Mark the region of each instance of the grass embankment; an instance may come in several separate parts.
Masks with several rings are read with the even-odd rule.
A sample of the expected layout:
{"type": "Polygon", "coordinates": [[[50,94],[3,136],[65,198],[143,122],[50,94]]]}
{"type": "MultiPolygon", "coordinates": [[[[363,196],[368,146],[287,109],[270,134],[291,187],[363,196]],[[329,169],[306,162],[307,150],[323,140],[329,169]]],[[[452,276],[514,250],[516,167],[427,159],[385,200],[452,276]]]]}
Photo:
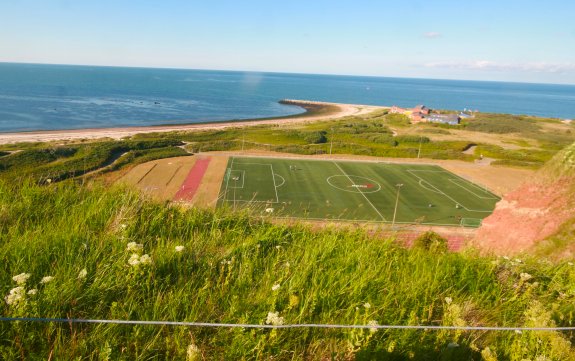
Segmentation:
{"type": "Polygon", "coordinates": [[[0,158],[0,178],[11,180],[26,178],[32,178],[39,182],[52,181],[58,181],[82,175],[100,169],[109,171],[118,169],[128,164],[136,164],[162,158],[189,155],[186,151],[177,146],[185,144],[180,141],[171,139],[104,141],[72,144],[63,146],[56,146],[49,144],[31,144],[23,145],[24,149],[10,155],[0,158]]]}
{"type": "MultiPolygon", "coordinates": [[[[475,253],[456,254],[397,247],[391,240],[374,239],[364,232],[329,229],[314,231],[301,225],[276,225],[238,213],[186,210],[145,201],[131,191],[94,184],[82,187],[69,181],[44,187],[29,184],[17,185],[0,182],[0,292],[4,298],[0,310],[6,316],[197,321],[242,323],[315,323],[425,325],[565,326],[574,324],[575,269],[574,265],[478,257],[475,253]]],[[[330,359],[417,359],[421,360],[502,359],[574,359],[575,352],[568,341],[575,341],[573,333],[543,332],[481,332],[394,330],[385,331],[296,329],[276,330],[222,329],[148,326],[11,323],[1,322],[0,327],[0,359],[200,359],[330,359]]]]}
{"type": "MultiPolygon", "coordinates": [[[[186,149],[193,152],[253,150],[262,150],[296,154],[349,154],[353,155],[404,158],[452,159],[468,161],[479,159],[481,154],[497,160],[492,164],[497,165],[539,168],[556,153],[575,140],[575,128],[551,119],[495,114],[478,114],[475,118],[457,126],[427,123],[411,124],[406,116],[398,114],[387,114],[387,110],[380,110],[361,116],[351,116],[339,119],[292,125],[259,125],[221,130],[138,134],[125,141],[72,142],[66,145],[45,143],[25,143],[0,146],[0,175],[9,173],[60,179],[77,176],[115,163],[106,170],[116,170],[128,165],[155,159],[187,154],[180,146],[188,142],[186,149]],[[463,154],[472,145],[478,145],[475,154],[463,154]],[[21,151],[7,156],[6,151],[21,151]]],[[[328,106],[320,106],[318,110],[308,110],[316,115],[324,115],[327,119],[332,109],[328,106]]]]}

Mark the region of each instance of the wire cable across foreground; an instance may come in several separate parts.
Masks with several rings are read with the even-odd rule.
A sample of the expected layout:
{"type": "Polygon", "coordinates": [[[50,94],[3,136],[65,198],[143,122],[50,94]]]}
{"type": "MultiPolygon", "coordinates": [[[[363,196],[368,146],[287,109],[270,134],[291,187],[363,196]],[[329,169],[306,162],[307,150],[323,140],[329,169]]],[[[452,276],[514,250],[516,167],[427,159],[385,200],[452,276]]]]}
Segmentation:
{"type": "Polygon", "coordinates": [[[287,324],[283,325],[261,324],[246,324],[224,323],[198,322],[172,321],[150,321],[128,320],[90,319],[56,318],[9,317],[0,317],[0,322],[30,322],[53,323],[77,323],[100,324],[139,325],[185,326],[192,327],[242,328],[263,329],[315,328],[334,329],[368,329],[372,330],[387,329],[438,330],[486,331],[514,331],[518,332],[529,331],[575,331],[575,327],[534,327],[490,326],[454,326],[432,325],[379,325],[375,324],[371,325],[335,324],[287,324]]]}

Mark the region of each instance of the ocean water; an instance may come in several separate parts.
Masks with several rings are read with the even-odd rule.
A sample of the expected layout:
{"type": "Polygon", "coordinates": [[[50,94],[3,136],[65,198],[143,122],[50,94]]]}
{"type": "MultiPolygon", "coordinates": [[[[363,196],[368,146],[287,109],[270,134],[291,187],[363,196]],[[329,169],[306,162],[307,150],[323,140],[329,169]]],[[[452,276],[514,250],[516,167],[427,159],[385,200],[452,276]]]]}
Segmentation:
{"type": "Polygon", "coordinates": [[[406,107],[422,104],[438,109],[476,109],[481,111],[575,119],[575,85],[559,85],[397,78],[218,71],[77,66],[0,63],[0,132],[42,130],[194,123],[291,115],[303,112],[299,107],[278,104],[279,100],[286,98],[373,105],[396,105],[406,107]]]}

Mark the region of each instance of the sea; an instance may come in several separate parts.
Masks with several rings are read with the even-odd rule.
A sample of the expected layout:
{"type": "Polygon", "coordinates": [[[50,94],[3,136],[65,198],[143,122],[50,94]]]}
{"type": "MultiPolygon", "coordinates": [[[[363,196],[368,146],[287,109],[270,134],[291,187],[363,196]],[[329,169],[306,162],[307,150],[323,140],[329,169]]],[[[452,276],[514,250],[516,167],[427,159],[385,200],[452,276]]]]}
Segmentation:
{"type": "Polygon", "coordinates": [[[433,109],[472,110],[570,119],[575,118],[575,85],[566,85],[381,77],[226,71],[54,65],[0,63],[0,132],[6,132],[178,124],[184,124],[285,116],[301,113],[303,108],[277,103],[282,99],[299,99],[342,103],[410,107],[423,104],[433,109]]]}

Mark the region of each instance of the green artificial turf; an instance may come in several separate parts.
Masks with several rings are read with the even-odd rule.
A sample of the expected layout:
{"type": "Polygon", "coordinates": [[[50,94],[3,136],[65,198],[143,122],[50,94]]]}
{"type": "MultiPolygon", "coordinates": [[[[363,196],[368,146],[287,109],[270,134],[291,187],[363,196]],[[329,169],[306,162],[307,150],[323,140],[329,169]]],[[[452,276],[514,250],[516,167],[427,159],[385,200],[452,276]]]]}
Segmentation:
{"type": "Polygon", "coordinates": [[[478,226],[483,218],[490,214],[499,198],[491,192],[436,165],[394,164],[375,162],[309,160],[295,159],[231,157],[229,161],[225,177],[221,186],[219,205],[235,208],[250,208],[257,212],[276,217],[291,217],[308,219],[383,222],[392,222],[398,193],[398,184],[401,184],[395,223],[410,223],[448,225],[478,226]]]}

